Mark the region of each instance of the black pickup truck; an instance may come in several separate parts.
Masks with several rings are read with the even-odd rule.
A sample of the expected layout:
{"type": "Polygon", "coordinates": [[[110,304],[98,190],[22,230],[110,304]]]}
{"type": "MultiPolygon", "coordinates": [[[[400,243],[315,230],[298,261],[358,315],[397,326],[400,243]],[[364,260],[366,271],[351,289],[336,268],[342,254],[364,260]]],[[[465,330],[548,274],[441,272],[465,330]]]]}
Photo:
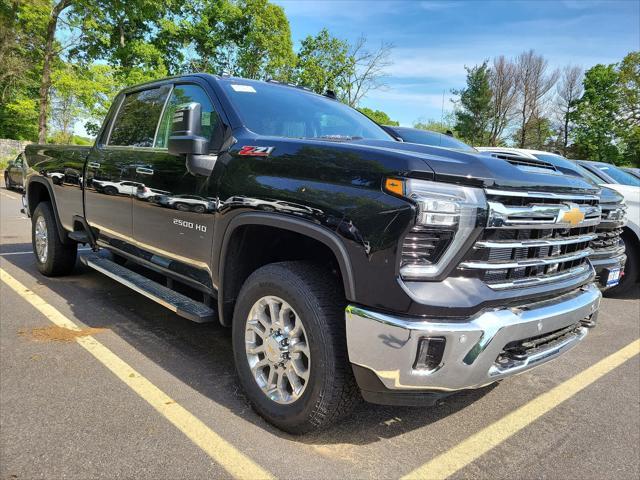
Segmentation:
{"type": "Polygon", "coordinates": [[[30,168],[26,183],[25,210],[32,218],[34,251],[39,270],[46,275],[66,275],[74,269],[78,244],[89,244],[95,251],[80,258],[86,264],[195,322],[216,321],[230,327],[239,381],[257,411],[270,422],[291,433],[302,433],[329,424],[344,415],[360,396],[373,403],[425,406],[454,391],[482,387],[555,358],[581,341],[595,324],[601,293],[593,284],[594,270],[588,258],[601,213],[597,188],[580,178],[532,172],[470,152],[397,142],[377,124],[331,97],[283,84],[199,74],[177,77],[129,88],[118,95],[92,148],[32,144],[26,151],[30,168]]]}

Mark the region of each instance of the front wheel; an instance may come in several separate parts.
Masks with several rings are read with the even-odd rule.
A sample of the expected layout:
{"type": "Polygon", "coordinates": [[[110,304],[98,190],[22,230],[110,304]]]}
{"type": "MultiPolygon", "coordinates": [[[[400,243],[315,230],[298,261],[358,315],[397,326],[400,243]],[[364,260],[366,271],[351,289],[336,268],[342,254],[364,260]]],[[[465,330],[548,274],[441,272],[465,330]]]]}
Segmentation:
{"type": "Polygon", "coordinates": [[[320,267],[306,262],[283,262],[266,265],[254,272],[245,282],[238,297],[233,317],[233,343],[236,368],[242,385],[255,410],[269,422],[281,429],[293,434],[301,434],[327,426],[349,412],[358,395],[347,354],[344,318],[344,297],[334,278],[320,267]]]}
{"type": "Polygon", "coordinates": [[[76,263],[77,249],[77,243],[73,242],[66,244],[62,243],[58,235],[57,226],[51,203],[45,201],[38,204],[34,212],[32,219],[32,244],[38,270],[46,276],[60,276],[68,274],[72,271],[76,263]]]}

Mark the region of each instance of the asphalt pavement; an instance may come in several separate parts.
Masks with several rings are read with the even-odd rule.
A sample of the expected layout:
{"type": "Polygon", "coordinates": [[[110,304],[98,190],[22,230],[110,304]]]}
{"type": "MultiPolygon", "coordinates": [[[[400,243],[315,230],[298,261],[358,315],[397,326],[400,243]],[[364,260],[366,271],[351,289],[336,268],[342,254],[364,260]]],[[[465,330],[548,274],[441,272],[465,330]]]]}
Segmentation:
{"type": "Polygon", "coordinates": [[[277,477],[294,479],[397,478],[413,474],[426,478],[438,477],[443,464],[452,478],[618,478],[640,478],[640,376],[638,348],[640,333],[640,299],[604,299],[598,324],[583,343],[558,360],[492,386],[450,397],[433,408],[384,407],[361,403],[351,415],[333,428],[298,438],[276,430],[254,413],[243,395],[235,375],[229,330],[215,325],[191,323],[79,263],[73,275],[54,279],[39,275],[31,249],[30,220],[20,212],[20,193],[0,188],[0,271],[5,272],[0,285],[0,479],[84,479],[103,478],[180,479],[277,477]],[[58,326],[68,321],[79,328],[71,332],[58,326]]]}

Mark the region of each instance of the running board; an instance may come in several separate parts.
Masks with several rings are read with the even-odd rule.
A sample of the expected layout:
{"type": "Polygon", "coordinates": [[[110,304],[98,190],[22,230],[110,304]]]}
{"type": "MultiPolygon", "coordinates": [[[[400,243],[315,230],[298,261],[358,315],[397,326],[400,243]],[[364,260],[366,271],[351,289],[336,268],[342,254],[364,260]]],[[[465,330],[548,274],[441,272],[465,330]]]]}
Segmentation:
{"type": "Polygon", "coordinates": [[[131,270],[97,254],[80,255],[81,262],[89,267],[98,271],[139,293],[171,310],[185,318],[198,323],[212,322],[217,319],[216,311],[203,303],[199,302],[166,287],[131,270]]]}

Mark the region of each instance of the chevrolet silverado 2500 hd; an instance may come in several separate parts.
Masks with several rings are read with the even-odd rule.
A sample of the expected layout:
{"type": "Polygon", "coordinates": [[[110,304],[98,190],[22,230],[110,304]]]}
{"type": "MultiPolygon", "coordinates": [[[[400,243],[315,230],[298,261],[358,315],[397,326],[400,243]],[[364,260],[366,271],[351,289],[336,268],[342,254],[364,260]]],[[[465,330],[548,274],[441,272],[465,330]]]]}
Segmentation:
{"type": "Polygon", "coordinates": [[[239,381],[255,408],[266,420],[291,433],[302,433],[328,424],[345,414],[359,394],[372,403],[424,406],[451,392],[484,386],[554,359],[581,341],[595,322],[601,294],[593,284],[594,272],[588,258],[601,213],[597,188],[580,178],[526,171],[514,165],[467,152],[396,142],[379,125],[333,98],[288,85],[200,74],[172,78],[129,88],[117,95],[92,148],[32,144],[26,151],[30,166],[24,205],[32,220],[34,253],[39,270],[46,275],[62,275],[73,271],[78,243],[90,244],[96,252],[81,257],[82,262],[196,322],[217,321],[230,327],[239,381]],[[164,192],[155,199],[125,188],[105,191],[104,185],[122,184],[164,192]],[[147,269],[167,278],[166,286],[143,275],[147,269]],[[187,197],[189,208],[173,208],[187,197]]]}

